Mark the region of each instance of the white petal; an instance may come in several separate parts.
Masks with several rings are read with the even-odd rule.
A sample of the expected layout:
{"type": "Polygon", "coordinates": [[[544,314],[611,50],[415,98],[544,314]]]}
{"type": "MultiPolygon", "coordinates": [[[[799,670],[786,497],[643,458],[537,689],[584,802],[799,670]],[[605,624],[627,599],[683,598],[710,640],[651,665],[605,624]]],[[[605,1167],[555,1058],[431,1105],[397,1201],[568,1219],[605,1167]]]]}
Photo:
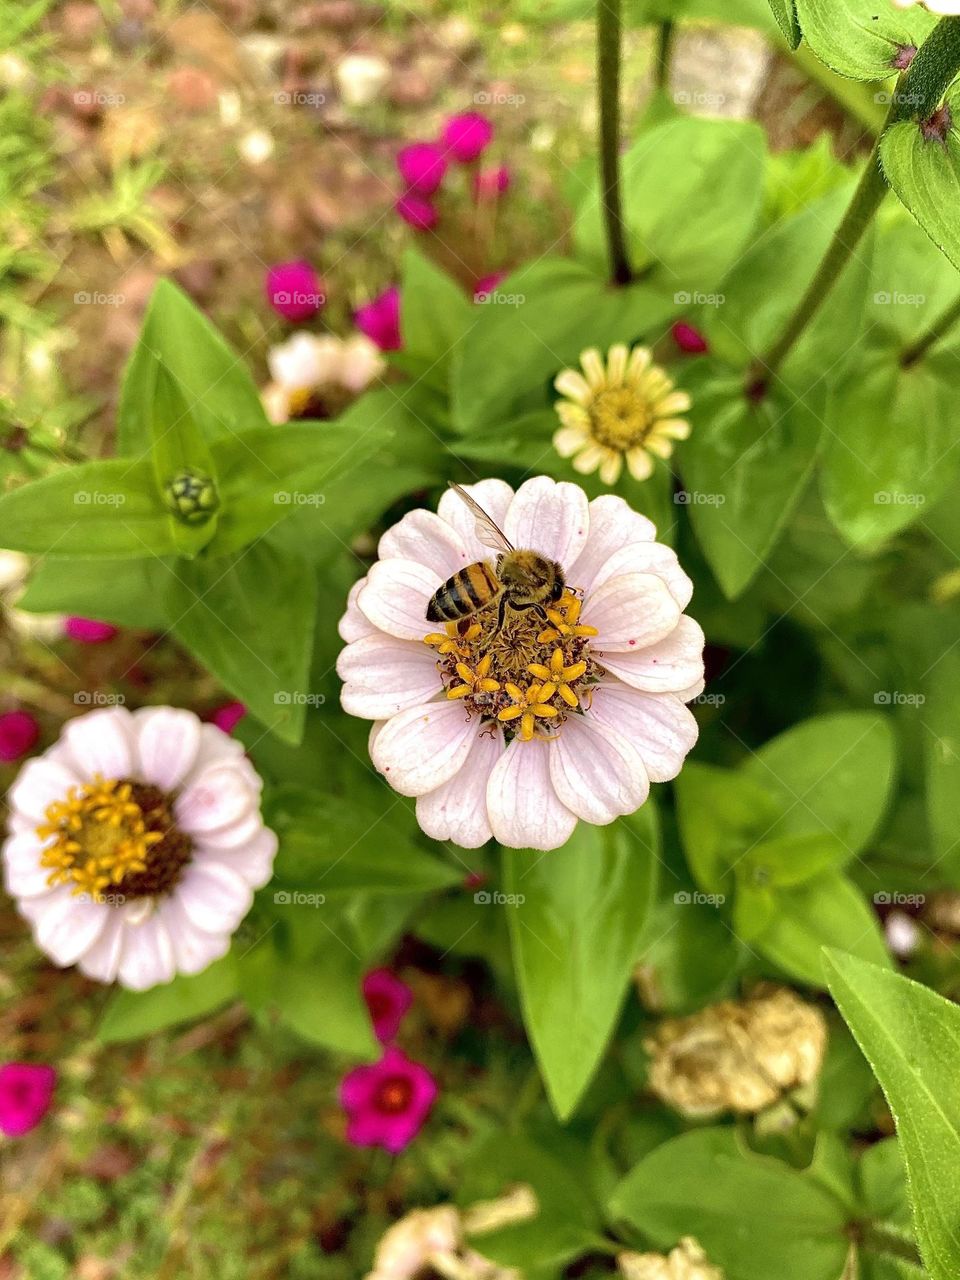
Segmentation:
{"type": "Polygon", "coordinates": [[[420,796],[434,790],[453,777],[461,768],[469,755],[472,743],[479,731],[478,723],[469,719],[460,700],[443,700],[404,711],[385,722],[371,745],[371,757],[375,766],[395,790],[406,796],[420,796]]]}
{"type": "Polygon", "coordinates": [[[358,596],[366,584],[365,576],[353,584],[348,595],[346,611],[338,623],[338,631],[342,639],[348,643],[374,633],[376,629],[365,616],[359,608],[357,601],[358,596]]]}
{"type": "Polygon", "coordinates": [[[599,569],[584,602],[584,610],[588,610],[590,595],[609,579],[625,573],[655,574],[664,581],[682,611],[686,607],[693,595],[693,583],[680,566],[676,553],[670,548],[657,542],[645,541],[623,547],[612,555],[599,569]]]}
{"type": "Polygon", "coordinates": [[[3,845],[4,881],[8,894],[17,897],[34,897],[51,892],[49,881],[51,869],[40,866],[40,858],[45,843],[31,830],[12,835],[3,845]]]}
{"type": "Polygon", "coordinates": [[[568,571],[568,580],[572,586],[589,591],[600,568],[619,550],[629,544],[654,540],[657,529],[650,520],[632,510],[622,498],[612,495],[602,495],[589,503],[589,539],[583,551],[568,571]]]}
{"type": "Polygon", "coordinates": [[[344,684],[341,699],[344,710],[351,715],[372,719],[384,719],[413,706],[421,705],[442,690],[442,683],[437,668],[437,654],[421,642],[401,640],[378,632],[347,646],[337,660],[337,671],[344,684]]]}
{"type": "Polygon", "coordinates": [[[453,527],[439,515],[427,510],[419,509],[409,513],[383,535],[377,548],[380,560],[398,558],[412,561],[436,572],[443,582],[478,557],[453,527]]]}
{"type": "Polygon", "coordinates": [[[222,862],[199,858],[186,869],[177,887],[176,896],[188,918],[195,927],[211,934],[232,934],[248,911],[253,901],[253,890],[240,874],[228,868],[222,862]]]}
{"type": "Polygon", "coordinates": [[[262,828],[255,837],[232,849],[215,848],[204,843],[198,845],[196,852],[197,859],[205,863],[216,862],[242,877],[250,887],[258,890],[270,880],[278,845],[277,835],[269,828],[262,828]]]}
{"type": "Polygon", "coordinates": [[[680,608],[663,580],[653,574],[627,573],[609,579],[591,595],[589,611],[584,614],[585,621],[599,631],[594,646],[604,654],[645,648],[661,640],[675,629],[681,615],[680,608]]]}
{"type": "MultiPolygon", "coordinates": [[[[452,527],[467,550],[471,562],[490,558],[490,550],[477,537],[475,519],[470,510],[455,491],[448,489],[441,498],[438,505],[438,515],[452,527]]],[[[462,486],[473,499],[500,528],[504,528],[507,512],[514,495],[512,488],[504,481],[497,479],[486,479],[475,483],[462,486]]]]}
{"type": "Polygon", "coordinates": [[[434,571],[413,561],[394,558],[380,561],[373,565],[358,599],[359,607],[370,622],[381,630],[401,639],[421,641],[436,625],[427,622],[426,611],[430,599],[444,580],[434,571]]]}
{"type": "Polygon", "coordinates": [[[252,791],[244,772],[232,762],[215,764],[200,772],[174,802],[174,811],[177,824],[188,834],[200,834],[225,828],[245,817],[257,805],[257,798],[252,791]]]}
{"type": "Polygon", "coordinates": [[[704,638],[702,629],[689,615],[682,615],[673,633],[648,648],[625,652],[605,653],[601,665],[633,688],[653,693],[681,693],[702,679],[704,638]]]}
{"type": "Polygon", "coordinates": [[[187,916],[177,891],[159,905],[159,911],[171,940],[178,972],[187,975],[198,974],[229,951],[231,933],[210,933],[196,927],[187,916]]]}
{"type": "Polygon", "coordinates": [[[646,694],[620,683],[607,680],[593,689],[588,716],[624,735],[639,752],[651,781],[662,782],[671,780],[678,775],[687,755],[697,741],[698,727],[695,717],[675,694],[646,694]]]}
{"type": "Polygon", "coordinates": [[[550,776],[559,800],[579,817],[596,825],[604,825],[625,814],[632,813],[643,804],[649,794],[649,780],[640,755],[622,733],[587,716],[569,716],[549,754],[550,776]]]}
{"type": "Polygon", "coordinates": [[[124,927],[121,913],[108,907],[109,914],[99,938],[79,959],[78,966],[81,972],[89,978],[104,983],[111,983],[116,980],[124,941],[124,927]]]}
{"type": "Polygon", "coordinates": [[[199,750],[201,722],[193,712],[167,707],[155,707],[138,710],[134,715],[140,776],[145,781],[170,792],[178,787],[193,767],[199,750]]]}
{"type": "Polygon", "coordinates": [[[202,723],[200,729],[200,742],[196,758],[192,770],[184,781],[187,785],[212,766],[228,762],[243,772],[257,792],[262,788],[262,781],[245,756],[242,742],[225,733],[212,723],[202,723]]]}
{"type": "Polygon", "coordinates": [[[263,820],[258,807],[254,807],[234,822],[216,830],[205,832],[197,839],[196,843],[206,849],[221,851],[231,851],[257,838],[263,826],[263,820]]]}
{"type": "Polygon", "coordinates": [[[48,806],[55,801],[65,799],[71,787],[79,785],[80,780],[74,772],[63,765],[41,756],[28,761],[19,774],[9,794],[9,802],[12,811],[30,820],[32,825],[36,825],[44,819],[48,806]]]}
{"type": "Polygon", "coordinates": [[[584,376],[575,370],[565,369],[554,379],[554,387],[561,395],[584,407],[588,406],[594,398],[594,393],[584,376]]]}
{"type": "Polygon", "coordinates": [[[60,967],[72,965],[95,943],[106,924],[111,907],[74,894],[73,886],[63,885],[43,898],[31,899],[20,905],[24,912],[32,920],[37,945],[60,967]]]}
{"type": "Polygon", "coordinates": [[[550,778],[549,752],[556,744],[537,739],[527,742],[516,738],[498,760],[491,774],[487,789],[487,809],[492,830],[497,840],[508,847],[552,850],[564,844],[576,826],[577,818],[558,798],[550,778]]]}
{"type": "Polygon", "coordinates": [[[62,736],[74,760],[87,778],[99,774],[108,779],[118,779],[131,776],[135,769],[135,757],[132,714],[123,707],[108,707],[85,714],[69,722],[64,728],[62,736]]]}
{"type": "Polygon", "coordinates": [[[177,972],[173,945],[165,923],[156,909],[142,924],[135,926],[125,926],[118,968],[118,980],[121,985],[131,990],[142,991],[170,981],[177,972]]]}
{"type": "Polygon", "coordinates": [[[436,840],[449,840],[466,849],[478,848],[493,836],[486,808],[486,790],[491,771],[504,750],[504,742],[500,730],[478,734],[472,743],[470,752],[462,768],[453,778],[437,789],[418,798],[416,806],[417,822],[427,835],[436,840]]]}
{"type": "Polygon", "coordinates": [[[507,513],[504,531],[515,547],[532,549],[559,562],[564,567],[572,564],[581,553],[587,542],[589,527],[589,511],[586,495],[578,485],[566,482],[557,482],[547,476],[539,476],[525,482],[518,490],[507,513]]]}

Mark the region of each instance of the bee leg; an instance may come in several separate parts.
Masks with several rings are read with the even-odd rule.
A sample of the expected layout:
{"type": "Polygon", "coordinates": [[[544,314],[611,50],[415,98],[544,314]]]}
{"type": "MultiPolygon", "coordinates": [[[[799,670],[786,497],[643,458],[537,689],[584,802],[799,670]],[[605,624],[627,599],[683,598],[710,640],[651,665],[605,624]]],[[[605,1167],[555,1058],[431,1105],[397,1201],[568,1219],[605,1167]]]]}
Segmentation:
{"type": "Polygon", "coordinates": [[[502,629],[504,624],[506,604],[507,604],[505,593],[501,595],[498,605],[498,616],[496,629],[498,632],[502,629]]]}

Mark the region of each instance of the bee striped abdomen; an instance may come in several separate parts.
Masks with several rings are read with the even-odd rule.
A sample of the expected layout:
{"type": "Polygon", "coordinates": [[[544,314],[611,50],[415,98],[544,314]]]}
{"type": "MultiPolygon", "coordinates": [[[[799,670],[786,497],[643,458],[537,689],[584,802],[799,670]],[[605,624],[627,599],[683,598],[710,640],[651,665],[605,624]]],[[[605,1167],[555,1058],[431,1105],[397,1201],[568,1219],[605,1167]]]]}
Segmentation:
{"type": "Polygon", "coordinates": [[[501,592],[501,584],[489,566],[483,562],[477,562],[464,568],[445,582],[432,597],[427,610],[427,620],[435,622],[456,621],[473,613],[491,602],[501,592]]]}

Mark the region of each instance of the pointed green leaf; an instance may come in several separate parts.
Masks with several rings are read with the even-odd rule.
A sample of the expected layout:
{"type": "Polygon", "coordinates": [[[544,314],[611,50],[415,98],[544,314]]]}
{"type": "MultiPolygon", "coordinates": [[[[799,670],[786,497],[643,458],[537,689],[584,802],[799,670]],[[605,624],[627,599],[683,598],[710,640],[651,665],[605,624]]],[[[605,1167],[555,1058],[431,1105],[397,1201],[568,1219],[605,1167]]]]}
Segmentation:
{"type": "Polygon", "coordinates": [[[237,966],[232,955],[228,955],[197,975],[176,977],[172,982],[141,992],[119,990],[111,997],[98,1031],[98,1038],[105,1043],[113,1043],[136,1039],[166,1028],[199,1018],[211,1013],[238,996],[237,966]]]}
{"type": "Polygon", "coordinates": [[[960,92],[955,91],[946,99],[950,122],[942,138],[930,136],[923,126],[914,121],[905,121],[892,125],[883,136],[880,154],[885,175],[900,199],[928,235],[956,268],[960,269],[960,232],[956,212],[960,199],[960,92]]]}
{"type": "Polygon", "coordinates": [[[919,46],[937,23],[936,17],[917,4],[905,10],[890,4],[879,4],[874,0],[796,0],[796,11],[804,37],[815,54],[827,65],[842,75],[861,80],[885,80],[896,73],[894,58],[901,46],[919,46]]]}

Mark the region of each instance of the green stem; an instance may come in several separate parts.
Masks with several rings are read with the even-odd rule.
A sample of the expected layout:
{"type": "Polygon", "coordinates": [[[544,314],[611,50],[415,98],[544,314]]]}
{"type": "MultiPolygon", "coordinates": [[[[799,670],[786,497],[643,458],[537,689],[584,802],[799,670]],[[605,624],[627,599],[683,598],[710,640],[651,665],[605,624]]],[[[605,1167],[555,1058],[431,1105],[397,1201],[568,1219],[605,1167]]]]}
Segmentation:
{"type": "MultiPolygon", "coordinates": [[[[880,143],[878,139],[849,206],[813,279],[781,334],[764,355],[754,362],[748,381],[752,388],[762,390],[777,371],[823,303],[871,222],[887,191],[880,163],[880,143]]],[[[885,127],[907,120],[924,121],[934,113],[960,68],[960,16],[941,19],[917,53],[909,69],[901,77],[894,92],[885,127]]]]}
{"type": "Polygon", "coordinates": [[[597,0],[597,83],[599,119],[600,180],[610,267],[611,281],[619,285],[630,284],[632,277],[627,251],[622,209],[620,180],[620,72],[622,33],[621,0],[597,0]]]}
{"type": "Polygon", "coordinates": [[[859,1234],[860,1243],[864,1251],[894,1257],[911,1263],[919,1268],[923,1266],[922,1258],[914,1242],[894,1229],[882,1224],[875,1223],[862,1225],[859,1234]]]}
{"type": "Polygon", "coordinates": [[[905,368],[911,367],[925,356],[931,347],[941,340],[945,335],[960,319],[960,296],[946,310],[939,315],[925,332],[904,350],[901,356],[901,365],[905,368]]]}
{"type": "Polygon", "coordinates": [[[655,84],[658,90],[666,91],[669,87],[669,76],[675,33],[676,35],[675,23],[671,20],[665,20],[659,23],[657,31],[655,75],[655,84]]]}

